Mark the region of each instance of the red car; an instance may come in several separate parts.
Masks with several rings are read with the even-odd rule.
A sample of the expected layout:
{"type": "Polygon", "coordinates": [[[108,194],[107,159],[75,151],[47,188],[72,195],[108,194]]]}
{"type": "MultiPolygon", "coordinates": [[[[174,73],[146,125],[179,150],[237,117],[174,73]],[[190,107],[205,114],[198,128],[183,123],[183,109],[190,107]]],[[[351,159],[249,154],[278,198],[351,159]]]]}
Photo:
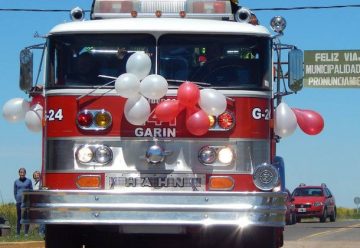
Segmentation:
{"type": "Polygon", "coordinates": [[[321,186],[308,186],[301,184],[292,192],[292,199],[295,206],[297,218],[297,222],[300,222],[302,218],[311,218],[316,217],[320,219],[320,222],[325,222],[329,216],[331,222],[335,222],[336,218],[336,208],[335,199],[331,191],[327,188],[326,184],[321,184],[321,186]]]}
{"type": "Polygon", "coordinates": [[[294,203],[293,204],[293,199],[289,190],[287,188],[286,190],[287,195],[286,198],[286,204],[287,208],[285,217],[286,223],[287,225],[291,225],[296,224],[296,211],[294,203]]]}

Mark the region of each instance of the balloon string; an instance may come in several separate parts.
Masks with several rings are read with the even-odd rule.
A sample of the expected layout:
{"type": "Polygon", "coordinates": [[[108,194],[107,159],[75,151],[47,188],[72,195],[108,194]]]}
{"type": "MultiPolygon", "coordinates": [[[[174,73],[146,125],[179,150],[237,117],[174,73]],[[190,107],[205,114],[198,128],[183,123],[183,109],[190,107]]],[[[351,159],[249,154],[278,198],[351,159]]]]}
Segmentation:
{"type": "MultiPolygon", "coordinates": [[[[150,113],[149,117],[150,115],[151,117],[154,113],[156,108],[154,108],[150,113]]],[[[155,114],[154,118],[157,118],[155,114]]]]}

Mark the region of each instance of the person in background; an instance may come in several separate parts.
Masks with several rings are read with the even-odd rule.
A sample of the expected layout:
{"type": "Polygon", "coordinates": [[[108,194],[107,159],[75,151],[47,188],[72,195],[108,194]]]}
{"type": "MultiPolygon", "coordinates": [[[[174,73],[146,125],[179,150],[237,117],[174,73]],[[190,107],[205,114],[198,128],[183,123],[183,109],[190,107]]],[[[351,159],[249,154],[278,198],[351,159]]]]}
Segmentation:
{"type": "MultiPolygon", "coordinates": [[[[26,169],[21,167],[18,171],[19,175],[19,177],[14,183],[14,196],[16,201],[17,217],[17,225],[16,234],[20,236],[21,224],[21,208],[23,191],[28,189],[32,190],[33,189],[31,180],[27,178],[26,177],[26,169]]],[[[25,227],[24,233],[27,238],[28,235],[29,227],[28,223],[25,227]]]]}
{"type": "MultiPolygon", "coordinates": [[[[33,190],[37,190],[41,189],[40,182],[41,175],[40,171],[35,171],[33,174],[33,178],[34,182],[33,186],[33,190]]],[[[45,235],[45,226],[44,224],[40,224],[39,227],[39,235],[42,237],[46,236],[45,235]]]]}
{"type": "Polygon", "coordinates": [[[33,174],[33,178],[34,182],[33,186],[33,190],[39,190],[40,188],[40,179],[41,173],[39,171],[35,171],[33,174]]]}

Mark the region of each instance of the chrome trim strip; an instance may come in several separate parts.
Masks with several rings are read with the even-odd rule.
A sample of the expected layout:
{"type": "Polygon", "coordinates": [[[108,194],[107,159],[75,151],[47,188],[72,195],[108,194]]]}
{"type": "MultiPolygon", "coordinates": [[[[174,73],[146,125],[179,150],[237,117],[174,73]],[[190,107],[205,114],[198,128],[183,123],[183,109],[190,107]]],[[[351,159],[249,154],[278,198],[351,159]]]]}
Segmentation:
{"type": "MultiPolygon", "coordinates": [[[[266,98],[270,99],[272,96],[272,92],[270,91],[259,91],[239,90],[217,90],[228,96],[239,97],[253,97],[266,98]]],[[[47,89],[45,95],[48,96],[53,96],[71,95],[76,96],[86,94],[87,94],[95,89],[90,88],[88,89],[78,89],[72,88],[70,89],[47,89]]],[[[115,89],[97,89],[96,91],[88,95],[91,96],[97,96],[106,94],[106,96],[120,96],[116,93],[115,89]]],[[[177,90],[172,89],[168,89],[168,96],[176,96],[176,94],[177,90]]]]}
{"type": "Polygon", "coordinates": [[[259,226],[270,226],[283,227],[285,223],[285,200],[286,194],[277,192],[177,192],[150,192],[123,193],[111,191],[90,190],[86,191],[74,190],[70,191],[62,190],[52,190],[48,191],[41,190],[37,191],[25,191],[22,206],[24,224],[34,223],[53,224],[117,224],[121,225],[132,224],[178,225],[182,226],[187,225],[240,225],[240,222],[246,220],[250,225],[259,226]]]}
{"type": "MultiPolygon", "coordinates": [[[[108,142],[119,141],[148,141],[146,142],[153,141],[172,142],[176,139],[176,142],[186,141],[190,141],[195,142],[195,138],[186,138],[182,137],[176,138],[172,138],[150,137],[119,137],[101,136],[103,137],[95,136],[74,136],[72,137],[48,137],[47,140],[52,141],[64,141],[68,140],[73,141],[78,141],[89,142],[95,140],[96,140],[100,142],[110,141],[108,142]]],[[[266,141],[269,139],[245,138],[207,138],[203,137],[202,136],[201,141],[216,142],[225,140],[231,142],[237,142],[258,141],[266,141]]]]}

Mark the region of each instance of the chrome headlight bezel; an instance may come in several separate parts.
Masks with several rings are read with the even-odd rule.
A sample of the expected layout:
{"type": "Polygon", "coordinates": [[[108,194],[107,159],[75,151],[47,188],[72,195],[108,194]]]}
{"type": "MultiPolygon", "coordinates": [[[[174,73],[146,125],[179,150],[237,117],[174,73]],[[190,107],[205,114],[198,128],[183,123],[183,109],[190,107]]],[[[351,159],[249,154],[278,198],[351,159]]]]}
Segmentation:
{"type": "Polygon", "coordinates": [[[200,163],[206,166],[216,166],[223,167],[228,166],[233,164],[235,159],[235,154],[234,149],[229,146],[204,146],[199,150],[198,155],[198,159],[200,163]]]}
{"type": "Polygon", "coordinates": [[[80,145],[76,148],[75,149],[75,158],[78,163],[78,164],[82,165],[95,166],[103,166],[108,164],[112,162],[113,160],[113,153],[111,148],[105,145],[98,145],[100,144],[92,145],[87,144],[85,145],[80,145]],[[86,158],[87,152],[88,154],[88,158],[86,159],[82,159],[82,156],[86,158]],[[86,155],[81,155],[84,153],[86,155]]]}

